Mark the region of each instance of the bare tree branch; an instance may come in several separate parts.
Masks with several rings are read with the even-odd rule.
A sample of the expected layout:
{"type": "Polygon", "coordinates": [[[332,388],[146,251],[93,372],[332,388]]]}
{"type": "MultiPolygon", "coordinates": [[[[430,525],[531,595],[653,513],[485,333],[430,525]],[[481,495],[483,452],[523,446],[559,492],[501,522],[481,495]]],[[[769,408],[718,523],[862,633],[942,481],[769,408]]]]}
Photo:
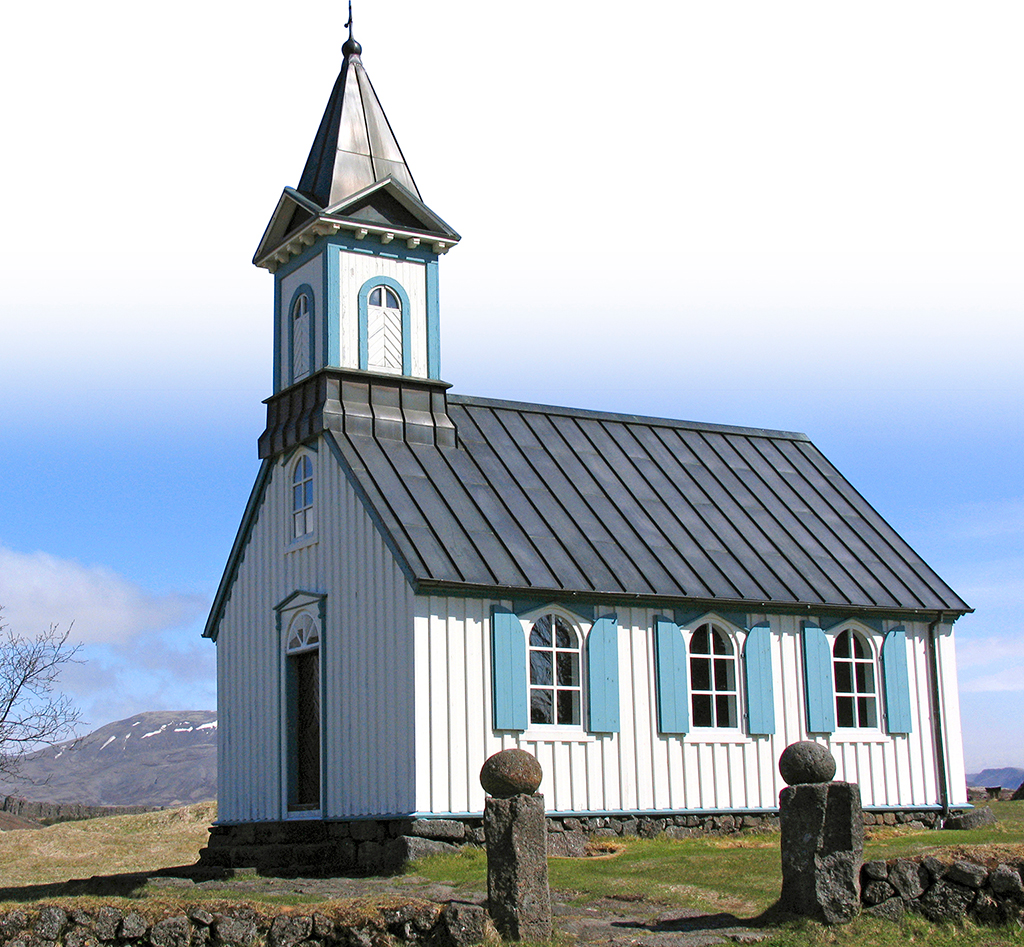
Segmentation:
{"type": "Polygon", "coordinates": [[[68,696],[54,691],[60,674],[67,663],[74,663],[80,646],[70,642],[71,626],[63,632],[54,624],[34,638],[26,638],[12,631],[0,617],[0,774],[10,775],[16,772],[23,756],[42,745],[51,745],[70,737],[79,718],[79,714],[68,696]]]}

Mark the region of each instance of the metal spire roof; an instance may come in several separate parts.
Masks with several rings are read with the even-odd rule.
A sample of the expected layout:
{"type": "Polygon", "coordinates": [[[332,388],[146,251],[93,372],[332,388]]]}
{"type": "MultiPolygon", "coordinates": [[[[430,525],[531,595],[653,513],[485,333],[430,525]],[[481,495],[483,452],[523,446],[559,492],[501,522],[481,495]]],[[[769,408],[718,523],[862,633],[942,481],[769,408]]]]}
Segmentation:
{"type": "Polygon", "coordinates": [[[301,177],[297,190],[312,199],[322,208],[329,208],[349,196],[390,176],[418,197],[422,199],[389,123],[360,59],[361,47],[352,35],[350,10],[349,37],[342,48],[343,63],[301,177]]]}

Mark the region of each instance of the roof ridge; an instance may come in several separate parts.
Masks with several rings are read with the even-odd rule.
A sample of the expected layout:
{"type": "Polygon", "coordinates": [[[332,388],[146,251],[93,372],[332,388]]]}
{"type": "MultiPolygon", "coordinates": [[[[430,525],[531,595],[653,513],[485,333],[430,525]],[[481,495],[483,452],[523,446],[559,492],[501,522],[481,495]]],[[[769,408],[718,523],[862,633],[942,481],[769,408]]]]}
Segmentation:
{"type": "Polygon", "coordinates": [[[806,433],[728,425],[709,422],[699,422],[614,412],[472,396],[448,393],[448,403],[462,406],[512,410],[516,411],[639,424],[694,431],[709,432],[810,442],[810,437],[806,433]]]}

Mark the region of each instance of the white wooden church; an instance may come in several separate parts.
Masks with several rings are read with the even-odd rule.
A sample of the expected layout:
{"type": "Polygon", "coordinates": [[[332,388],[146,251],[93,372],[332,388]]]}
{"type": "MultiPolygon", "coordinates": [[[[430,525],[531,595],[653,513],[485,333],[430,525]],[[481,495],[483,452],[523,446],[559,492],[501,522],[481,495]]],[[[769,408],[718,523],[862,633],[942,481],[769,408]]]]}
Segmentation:
{"type": "Polygon", "coordinates": [[[866,807],[937,810],[966,803],[952,623],[970,609],[911,549],[803,435],[452,395],[440,369],[439,261],[461,238],[423,201],[350,36],[338,77],[297,188],[286,186],[253,260],[274,275],[274,385],[259,446],[261,466],[204,633],[217,643],[220,824],[480,816],[485,799],[477,777],[484,759],[502,748],[521,747],[536,755],[544,768],[543,791],[552,814],[590,815],[772,812],[782,786],[776,762],[788,743],[810,738],[830,747],[838,762],[837,778],[859,782],[866,807]]]}

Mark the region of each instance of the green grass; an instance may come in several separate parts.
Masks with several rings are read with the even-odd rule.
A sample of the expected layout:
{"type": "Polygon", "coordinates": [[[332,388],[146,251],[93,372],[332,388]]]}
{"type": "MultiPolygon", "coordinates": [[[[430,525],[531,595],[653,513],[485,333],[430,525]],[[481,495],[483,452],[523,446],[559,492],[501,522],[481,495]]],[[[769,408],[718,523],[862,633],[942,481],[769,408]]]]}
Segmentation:
{"type": "MultiPolygon", "coordinates": [[[[922,947],[994,947],[1024,944],[1024,936],[1016,925],[1002,929],[983,928],[972,924],[934,925],[913,916],[898,924],[862,916],[849,925],[829,927],[801,920],[783,920],[772,910],[781,887],[779,836],[773,833],[673,841],[664,838],[615,840],[621,850],[614,857],[549,860],[549,881],[558,898],[578,903],[617,902],[633,913],[654,916],[668,909],[690,909],[729,913],[767,927],[773,932],[765,945],[831,945],[857,947],[895,947],[909,942],[922,947]]],[[[965,832],[879,827],[871,831],[865,846],[865,860],[932,854],[947,861],[962,857],[994,861],[1024,859],[1024,803],[994,802],[990,804],[1000,823],[988,828],[965,832]]],[[[486,888],[486,859],[482,850],[466,850],[459,854],[425,859],[410,867],[410,871],[441,883],[477,890],[486,888]]]]}

